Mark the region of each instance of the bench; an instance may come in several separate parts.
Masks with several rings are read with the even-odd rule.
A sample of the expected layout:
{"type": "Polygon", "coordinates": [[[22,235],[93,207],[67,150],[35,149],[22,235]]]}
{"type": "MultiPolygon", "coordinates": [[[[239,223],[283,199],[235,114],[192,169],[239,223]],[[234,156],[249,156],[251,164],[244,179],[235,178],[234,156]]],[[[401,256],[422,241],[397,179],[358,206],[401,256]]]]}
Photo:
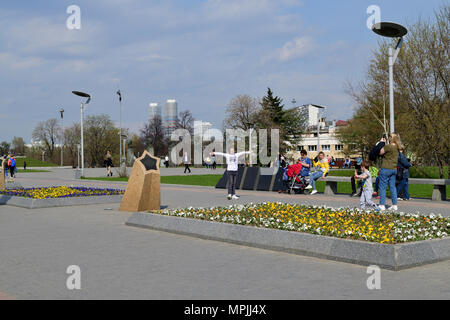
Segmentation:
{"type": "MultiPolygon", "coordinates": [[[[433,185],[434,187],[432,195],[432,201],[446,201],[446,185],[450,185],[450,179],[429,179],[409,178],[409,184],[414,184],[433,185]]],[[[327,195],[333,195],[337,194],[337,182],[351,182],[351,177],[345,177],[329,176],[324,179],[317,180],[319,181],[325,181],[326,183],[324,194],[327,195]]]]}

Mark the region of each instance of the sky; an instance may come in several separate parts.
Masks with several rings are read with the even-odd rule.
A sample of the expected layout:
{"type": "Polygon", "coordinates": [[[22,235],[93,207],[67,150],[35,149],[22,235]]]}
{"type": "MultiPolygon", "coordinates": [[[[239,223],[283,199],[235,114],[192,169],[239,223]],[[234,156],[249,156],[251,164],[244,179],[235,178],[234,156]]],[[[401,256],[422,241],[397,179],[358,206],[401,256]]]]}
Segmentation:
{"type": "Polygon", "coordinates": [[[0,140],[11,141],[14,136],[23,137],[27,143],[31,140],[32,132],[37,123],[52,118],[59,118],[59,108],[65,108],[64,125],[80,122],[80,99],[72,94],[73,90],[88,92],[93,98],[86,110],[86,115],[107,114],[118,124],[120,112],[116,91],[119,87],[123,96],[123,126],[137,133],[149,117],[149,103],[158,101],[162,106],[167,99],[178,100],[179,111],[190,110],[196,120],[211,122],[215,128],[221,128],[227,104],[237,95],[244,94],[262,98],[269,87],[284,100],[285,107],[292,107],[292,98],[300,105],[310,103],[327,106],[327,120],[351,118],[355,105],[346,91],[345,82],[357,84],[364,79],[373,52],[378,45],[381,38],[367,28],[367,8],[372,5],[379,5],[382,21],[392,21],[405,25],[413,23],[419,18],[428,19],[445,0],[397,0],[393,1],[359,0],[166,0],[162,1],[144,0],[48,0],[42,1],[22,0],[18,1],[1,1],[0,6],[0,140]],[[70,15],[66,9],[71,5],[78,5],[81,13],[81,29],[69,30],[65,24],[70,15]]]}

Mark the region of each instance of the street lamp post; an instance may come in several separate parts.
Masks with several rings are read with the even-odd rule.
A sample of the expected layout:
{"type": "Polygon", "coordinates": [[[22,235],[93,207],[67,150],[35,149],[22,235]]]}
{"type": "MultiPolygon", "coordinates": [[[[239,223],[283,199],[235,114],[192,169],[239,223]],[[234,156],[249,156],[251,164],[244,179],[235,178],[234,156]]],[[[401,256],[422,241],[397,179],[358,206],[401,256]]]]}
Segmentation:
{"type": "Polygon", "coordinates": [[[403,42],[403,38],[408,32],[406,28],[398,24],[393,23],[389,22],[381,22],[373,25],[372,29],[375,33],[384,37],[395,38],[399,39],[395,48],[389,45],[389,81],[390,103],[390,132],[393,133],[395,132],[394,119],[394,84],[393,71],[394,65],[402,46],[403,42]]]}
{"type": "Polygon", "coordinates": [[[122,98],[121,91],[119,90],[115,93],[117,94],[119,98],[120,110],[120,115],[119,132],[120,147],[119,152],[120,166],[121,166],[123,161],[122,156],[122,98]]]}
{"type": "Polygon", "coordinates": [[[63,165],[63,156],[64,138],[64,109],[62,108],[60,109],[61,121],[61,126],[62,130],[61,139],[61,168],[63,165]]]}
{"type": "Polygon", "coordinates": [[[84,109],[87,104],[89,104],[91,97],[89,94],[77,91],[72,91],[72,93],[78,96],[85,98],[87,98],[86,102],[82,102],[80,110],[81,116],[80,131],[81,129],[81,176],[85,175],[84,174],[84,134],[83,127],[84,109]]]}

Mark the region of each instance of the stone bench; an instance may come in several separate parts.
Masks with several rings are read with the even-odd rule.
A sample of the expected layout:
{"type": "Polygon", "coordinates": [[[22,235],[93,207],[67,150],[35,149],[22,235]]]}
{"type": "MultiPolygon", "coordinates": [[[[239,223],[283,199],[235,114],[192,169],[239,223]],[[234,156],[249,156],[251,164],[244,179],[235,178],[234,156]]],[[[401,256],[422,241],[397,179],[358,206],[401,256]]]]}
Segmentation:
{"type": "MultiPolygon", "coordinates": [[[[434,187],[432,195],[432,201],[446,201],[446,185],[450,185],[450,179],[429,179],[409,178],[409,184],[433,185],[434,187]]],[[[337,182],[351,182],[351,177],[341,177],[329,176],[324,179],[317,180],[319,181],[325,181],[326,183],[324,194],[329,195],[333,195],[337,194],[337,182]]]]}

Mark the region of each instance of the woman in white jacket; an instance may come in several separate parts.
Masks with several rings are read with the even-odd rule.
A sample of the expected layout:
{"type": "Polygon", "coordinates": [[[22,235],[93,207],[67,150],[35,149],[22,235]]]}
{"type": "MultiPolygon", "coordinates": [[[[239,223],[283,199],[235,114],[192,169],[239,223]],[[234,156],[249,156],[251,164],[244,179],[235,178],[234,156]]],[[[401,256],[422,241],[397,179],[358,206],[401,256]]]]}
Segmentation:
{"type": "Polygon", "coordinates": [[[235,153],[234,148],[230,148],[230,153],[225,153],[215,152],[211,153],[211,156],[222,156],[226,158],[227,164],[228,191],[227,200],[235,199],[239,199],[239,196],[236,195],[235,192],[236,183],[238,170],[238,161],[239,157],[246,154],[250,154],[250,152],[245,152],[235,153]]]}

